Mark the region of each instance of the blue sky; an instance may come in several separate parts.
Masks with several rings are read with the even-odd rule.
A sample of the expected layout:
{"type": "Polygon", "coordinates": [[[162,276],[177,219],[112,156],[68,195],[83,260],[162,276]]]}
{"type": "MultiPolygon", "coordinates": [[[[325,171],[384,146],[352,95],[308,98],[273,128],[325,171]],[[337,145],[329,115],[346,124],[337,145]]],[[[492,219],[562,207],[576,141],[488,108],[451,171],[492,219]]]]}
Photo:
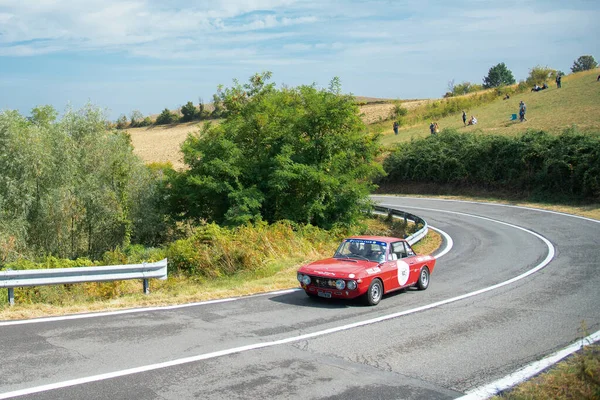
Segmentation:
{"type": "Polygon", "coordinates": [[[199,1],[99,0],[0,0],[0,110],[16,109],[26,116],[35,105],[51,104],[61,112],[69,104],[77,108],[89,101],[105,109],[111,120],[137,109],[146,114],[156,114],[166,107],[173,109],[190,101],[197,103],[200,97],[209,102],[219,83],[229,87],[234,78],[243,81],[256,72],[273,71],[273,82],[290,86],[315,83],[324,88],[334,76],[341,78],[343,92],[364,96],[403,99],[440,97],[447,91],[448,81],[481,83],[491,66],[503,61],[518,80],[526,77],[530,68],[537,65],[548,66],[569,73],[574,60],[582,55],[592,55],[600,62],[600,2],[593,0],[556,1],[552,0],[491,1],[481,0],[436,1],[340,0],[221,0],[199,1]]]}

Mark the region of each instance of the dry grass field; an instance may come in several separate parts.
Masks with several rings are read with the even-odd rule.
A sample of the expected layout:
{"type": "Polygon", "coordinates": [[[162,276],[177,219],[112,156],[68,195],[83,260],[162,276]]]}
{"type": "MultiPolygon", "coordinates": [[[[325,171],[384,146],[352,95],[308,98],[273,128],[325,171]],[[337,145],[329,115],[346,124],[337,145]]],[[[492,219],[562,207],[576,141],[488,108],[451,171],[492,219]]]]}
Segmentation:
{"type": "Polygon", "coordinates": [[[201,129],[204,122],[193,122],[171,125],[164,125],[126,129],[130,135],[134,149],[134,153],[147,163],[158,162],[166,162],[170,161],[175,169],[182,169],[184,166],[180,146],[187,137],[189,133],[197,132],[201,129]]]}

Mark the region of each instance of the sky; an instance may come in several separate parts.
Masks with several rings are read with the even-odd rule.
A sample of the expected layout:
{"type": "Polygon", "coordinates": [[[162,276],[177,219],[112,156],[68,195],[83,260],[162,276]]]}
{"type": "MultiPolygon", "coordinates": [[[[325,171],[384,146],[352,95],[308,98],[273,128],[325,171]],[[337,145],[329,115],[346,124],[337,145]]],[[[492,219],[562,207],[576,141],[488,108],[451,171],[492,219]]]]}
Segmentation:
{"type": "Polygon", "coordinates": [[[600,62],[600,0],[501,0],[394,1],[388,0],[212,0],[199,1],[103,0],[0,0],[0,110],[17,110],[25,116],[37,105],[52,105],[61,113],[68,107],[79,108],[89,102],[105,110],[111,120],[139,109],[144,115],[157,114],[165,108],[176,109],[187,102],[210,101],[218,85],[231,86],[234,78],[243,83],[256,72],[271,71],[276,85],[296,86],[314,84],[325,89],[333,77],[340,77],[343,92],[361,96],[396,99],[439,98],[446,92],[450,81],[480,83],[493,65],[504,62],[517,80],[525,79],[533,66],[546,66],[569,73],[574,61],[581,55],[591,55],[600,62]]]}

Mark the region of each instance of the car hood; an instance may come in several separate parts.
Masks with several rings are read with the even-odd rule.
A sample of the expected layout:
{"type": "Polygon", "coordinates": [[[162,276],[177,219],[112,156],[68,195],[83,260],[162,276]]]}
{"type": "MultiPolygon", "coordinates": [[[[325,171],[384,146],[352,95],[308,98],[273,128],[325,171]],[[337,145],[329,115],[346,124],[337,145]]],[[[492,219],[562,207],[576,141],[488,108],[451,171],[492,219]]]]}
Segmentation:
{"type": "Polygon", "coordinates": [[[330,258],[328,259],[320,260],[301,267],[297,272],[301,273],[326,277],[345,278],[349,278],[349,274],[353,274],[357,277],[361,272],[378,265],[380,263],[364,260],[338,258],[330,258]]]}

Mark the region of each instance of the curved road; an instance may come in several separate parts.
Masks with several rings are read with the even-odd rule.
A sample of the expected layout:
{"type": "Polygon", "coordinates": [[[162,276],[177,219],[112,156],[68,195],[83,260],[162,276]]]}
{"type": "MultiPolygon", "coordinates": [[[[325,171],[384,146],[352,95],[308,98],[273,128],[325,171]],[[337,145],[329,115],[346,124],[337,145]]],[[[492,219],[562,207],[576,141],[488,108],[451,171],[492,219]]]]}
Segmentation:
{"type": "Polygon", "coordinates": [[[562,214],[487,204],[383,196],[374,198],[380,203],[422,216],[430,225],[449,234],[454,247],[438,261],[428,291],[409,290],[384,297],[377,307],[366,307],[357,302],[312,300],[299,290],[154,310],[138,310],[68,319],[50,319],[25,323],[0,322],[0,398],[55,399],[75,398],[98,399],[253,399],[258,398],[281,399],[452,399],[502,377],[581,338],[582,320],[590,333],[600,328],[600,271],[600,223],[562,214]],[[505,281],[547,264],[544,268],[517,281],[467,298],[458,297],[505,281]]]}

